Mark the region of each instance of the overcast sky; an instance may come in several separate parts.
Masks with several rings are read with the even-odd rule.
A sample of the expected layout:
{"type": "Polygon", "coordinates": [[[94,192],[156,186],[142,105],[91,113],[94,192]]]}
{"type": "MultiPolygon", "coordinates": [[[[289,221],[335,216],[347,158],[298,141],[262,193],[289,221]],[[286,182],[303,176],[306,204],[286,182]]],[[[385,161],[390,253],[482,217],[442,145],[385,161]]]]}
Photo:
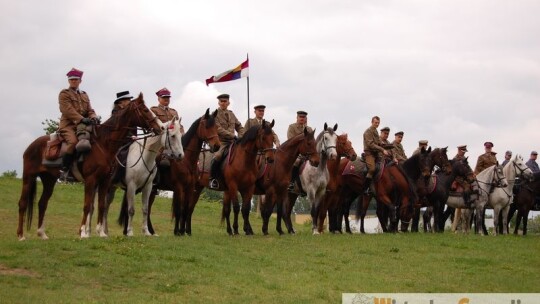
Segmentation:
{"type": "Polygon", "coordinates": [[[420,139],[427,139],[432,147],[449,147],[449,158],[455,155],[457,145],[467,144],[473,167],[485,141],[492,141],[499,160],[503,159],[504,150],[512,150],[528,159],[531,150],[540,150],[540,1],[396,1],[136,1],[84,1],[18,1],[0,0],[0,96],[3,148],[0,154],[0,172],[15,170],[22,175],[22,154],[31,141],[44,133],[41,122],[48,118],[59,118],[58,93],[67,86],[66,72],[73,67],[85,71],[81,88],[89,94],[93,106],[99,115],[108,119],[116,92],[128,90],[134,93],[143,92],[148,106],[157,104],[155,92],[164,86],[172,91],[171,105],[179,111],[186,128],[208,108],[216,109],[218,93],[231,93],[231,108],[243,124],[248,117],[246,79],[205,86],[205,79],[236,66],[250,56],[250,104],[267,104],[266,118],[276,120],[275,130],[282,142],[286,140],[287,126],[294,122],[297,110],[308,111],[308,124],[320,131],[325,123],[339,124],[338,131],[348,133],[357,152],[363,151],[362,135],[374,115],[381,116],[381,126],[391,127],[391,141],[395,132],[404,131],[404,149],[409,157],[420,139]]]}

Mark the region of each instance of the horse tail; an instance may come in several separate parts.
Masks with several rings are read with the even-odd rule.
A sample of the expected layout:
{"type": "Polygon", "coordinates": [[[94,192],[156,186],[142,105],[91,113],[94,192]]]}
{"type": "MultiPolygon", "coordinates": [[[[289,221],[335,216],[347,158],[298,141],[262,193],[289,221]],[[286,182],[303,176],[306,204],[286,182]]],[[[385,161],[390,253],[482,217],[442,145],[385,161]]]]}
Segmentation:
{"type": "Polygon", "coordinates": [[[29,185],[29,192],[27,198],[28,199],[25,212],[27,213],[27,230],[30,230],[33,217],[33,212],[37,189],[37,182],[35,176],[34,178],[30,178],[29,185]]]}
{"type": "Polygon", "coordinates": [[[118,224],[126,229],[127,229],[128,220],[129,220],[128,208],[128,204],[126,195],[126,191],[124,191],[124,193],[121,205],[120,212],[118,219],[118,224]]]}

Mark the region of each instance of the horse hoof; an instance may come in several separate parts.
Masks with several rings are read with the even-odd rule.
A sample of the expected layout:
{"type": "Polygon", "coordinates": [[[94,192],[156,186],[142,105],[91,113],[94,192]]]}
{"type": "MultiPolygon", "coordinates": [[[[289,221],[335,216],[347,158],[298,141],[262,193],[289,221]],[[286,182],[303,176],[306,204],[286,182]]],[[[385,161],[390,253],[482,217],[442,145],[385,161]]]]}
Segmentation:
{"type": "Polygon", "coordinates": [[[18,240],[20,241],[24,241],[27,239],[23,236],[19,236],[18,240]]]}
{"type": "Polygon", "coordinates": [[[47,240],[49,239],[45,232],[41,229],[39,229],[37,233],[38,237],[39,237],[43,240],[47,240]]]}
{"type": "Polygon", "coordinates": [[[314,230],[312,234],[315,235],[320,235],[320,233],[316,230],[314,230]]]}

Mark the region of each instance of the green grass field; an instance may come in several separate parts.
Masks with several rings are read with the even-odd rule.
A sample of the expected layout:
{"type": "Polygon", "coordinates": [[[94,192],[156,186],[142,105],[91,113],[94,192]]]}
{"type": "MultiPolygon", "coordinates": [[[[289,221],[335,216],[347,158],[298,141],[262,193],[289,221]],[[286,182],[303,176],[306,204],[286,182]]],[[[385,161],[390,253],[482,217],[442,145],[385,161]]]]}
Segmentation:
{"type": "Polygon", "coordinates": [[[150,302],[169,303],[315,303],[339,303],[343,292],[540,292],[540,239],[539,235],[486,237],[450,234],[329,235],[312,236],[308,225],[296,225],[299,234],[279,236],[275,233],[275,222],[271,223],[271,236],[264,236],[260,234],[261,221],[253,212],[251,218],[257,235],[229,237],[220,222],[220,206],[218,202],[200,201],[194,213],[193,237],[177,237],[172,234],[169,199],[158,198],[153,211],[153,222],[160,237],[143,237],[140,233],[140,201],[137,206],[134,222],[136,236],[129,238],[122,236],[120,227],[114,222],[118,214],[119,194],[110,213],[110,237],[80,240],[77,235],[82,213],[82,185],[58,185],[49,205],[46,218],[46,226],[49,240],[43,241],[36,237],[37,208],[34,213],[34,222],[25,242],[18,242],[16,234],[18,202],[21,185],[21,179],[0,178],[0,303],[146,303],[150,302]]]}

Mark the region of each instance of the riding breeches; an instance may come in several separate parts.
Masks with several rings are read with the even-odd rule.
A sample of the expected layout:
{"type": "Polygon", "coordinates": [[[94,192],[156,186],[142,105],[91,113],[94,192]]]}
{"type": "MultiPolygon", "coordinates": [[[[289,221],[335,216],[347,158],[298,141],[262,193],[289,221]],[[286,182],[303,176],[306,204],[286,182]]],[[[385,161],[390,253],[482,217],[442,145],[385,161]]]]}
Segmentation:
{"type": "Polygon", "coordinates": [[[74,129],[70,128],[64,128],[60,130],[58,130],[58,131],[66,143],[67,145],[66,153],[69,154],[73,154],[75,149],[75,147],[78,141],[76,134],[74,129]]]}
{"type": "Polygon", "coordinates": [[[366,178],[373,178],[373,176],[375,172],[375,157],[369,153],[365,153],[364,157],[366,165],[368,169],[368,173],[366,174],[366,178]]]}

